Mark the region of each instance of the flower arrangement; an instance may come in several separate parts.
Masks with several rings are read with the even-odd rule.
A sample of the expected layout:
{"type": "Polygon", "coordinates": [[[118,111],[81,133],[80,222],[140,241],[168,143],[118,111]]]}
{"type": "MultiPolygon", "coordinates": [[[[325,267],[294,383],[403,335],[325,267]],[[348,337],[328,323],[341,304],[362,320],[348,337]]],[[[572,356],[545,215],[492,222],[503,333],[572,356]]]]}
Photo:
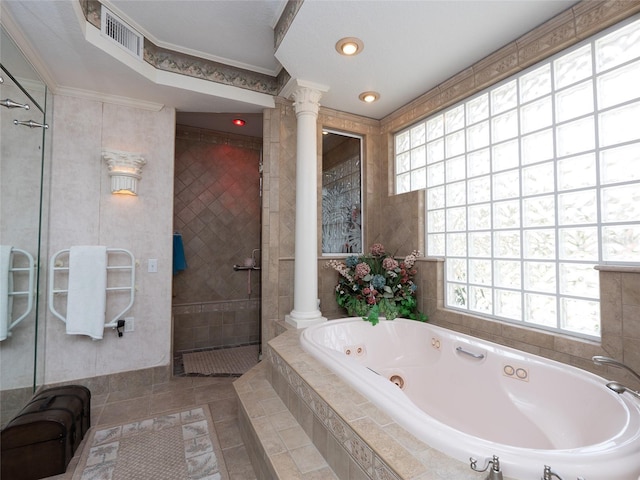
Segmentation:
{"type": "Polygon", "coordinates": [[[330,260],[326,265],[339,272],[339,279],[336,288],[336,298],[338,305],[345,308],[350,316],[360,316],[374,325],[378,323],[380,315],[390,320],[401,317],[424,321],[428,320],[426,316],[417,310],[417,303],[415,295],[418,286],[412,281],[417,272],[414,268],[417,257],[421,255],[419,251],[415,250],[400,262],[392,256],[387,254],[383,245],[375,242],[370,249],[370,253],[357,256],[348,256],[344,262],[337,260],[330,260]]]}

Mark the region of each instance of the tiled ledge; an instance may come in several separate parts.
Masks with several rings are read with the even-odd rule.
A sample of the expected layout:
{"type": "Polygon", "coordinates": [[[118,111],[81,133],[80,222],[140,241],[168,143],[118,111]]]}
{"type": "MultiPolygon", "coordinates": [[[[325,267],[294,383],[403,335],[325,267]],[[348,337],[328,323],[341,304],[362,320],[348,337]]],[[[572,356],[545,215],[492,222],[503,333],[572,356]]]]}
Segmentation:
{"type": "Polygon", "coordinates": [[[478,480],[478,474],[470,470],[469,465],[449,457],[421,442],[304,351],[299,345],[299,331],[289,330],[269,342],[266,352],[273,387],[339,478],[343,480],[373,479],[378,480],[451,480],[478,480]]]}
{"type": "Polygon", "coordinates": [[[338,479],[322,456],[267,380],[267,365],[262,362],[233,383],[239,401],[238,418],[242,439],[258,479],[309,480],[327,480],[338,479]]]}

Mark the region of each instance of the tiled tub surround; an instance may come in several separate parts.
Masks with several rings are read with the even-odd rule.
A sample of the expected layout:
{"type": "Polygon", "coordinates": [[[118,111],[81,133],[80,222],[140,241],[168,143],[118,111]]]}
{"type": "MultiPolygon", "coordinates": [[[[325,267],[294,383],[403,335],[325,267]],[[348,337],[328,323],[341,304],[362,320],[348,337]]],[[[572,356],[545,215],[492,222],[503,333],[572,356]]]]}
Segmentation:
{"type": "Polygon", "coordinates": [[[355,317],[335,320],[307,328],[301,335],[302,348],[348,383],[417,438],[460,461],[496,455],[505,474],[524,479],[537,478],[547,463],[564,478],[588,477],[593,480],[636,480],[640,474],[640,403],[631,395],[619,395],[606,388],[606,380],[583,370],[429,324],[405,319],[381,320],[376,327],[355,317]]]}
{"type": "MultiPolygon", "coordinates": [[[[432,448],[414,437],[303,350],[299,342],[299,331],[290,329],[269,342],[266,352],[268,380],[282,401],[331,468],[337,477],[343,480],[377,479],[436,480],[477,480],[479,474],[472,471],[468,464],[455,460],[432,448]]],[[[270,458],[268,438],[266,450],[244,439],[256,471],[256,462],[264,462],[270,458]]],[[[255,423],[263,419],[257,414],[243,416],[240,412],[241,429],[250,428],[242,421],[255,423]]],[[[285,480],[291,477],[276,476],[285,480]]]]}

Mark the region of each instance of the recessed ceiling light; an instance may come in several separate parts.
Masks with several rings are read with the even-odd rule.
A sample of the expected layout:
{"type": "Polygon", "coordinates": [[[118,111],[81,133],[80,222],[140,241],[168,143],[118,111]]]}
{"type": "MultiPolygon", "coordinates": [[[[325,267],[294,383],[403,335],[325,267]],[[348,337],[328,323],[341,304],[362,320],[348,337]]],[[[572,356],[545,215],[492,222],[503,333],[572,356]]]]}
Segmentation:
{"type": "Polygon", "coordinates": [[[359,97],[360,100],[366,103],[372,103],[376,101],[380,98],[380,94],[377,92],[372,91],[368,91],[360,94],[359,97]]]}
{"type": "Polygon", "coordinates": [[[238,118],[236,118],[232,120],[232,122],[234,125],[242,127],[243,126],[246,124],[246,121],[242,119],[238,118]]]}
{"type": "Polygon", "coordinates": [[[353,56],[358,54],[364,49],[364,45],[361,39],[353,37],[346,37],[339,40],[335,45],[336,51],[342,55],[349,56],[353,56]]]}

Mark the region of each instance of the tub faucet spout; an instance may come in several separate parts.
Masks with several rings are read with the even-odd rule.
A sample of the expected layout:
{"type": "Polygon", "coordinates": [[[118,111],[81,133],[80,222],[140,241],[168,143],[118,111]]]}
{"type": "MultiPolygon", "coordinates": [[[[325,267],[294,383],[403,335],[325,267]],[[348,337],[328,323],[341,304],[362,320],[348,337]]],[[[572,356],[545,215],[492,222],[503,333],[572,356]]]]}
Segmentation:
{"type": "MultiPolygon", "coordinates": [[[[547,465],[544,466],[543,476],[540,480],[553,480],[554,477],[558,480],[563,480],[561,476],[551,470],[551,467],[547,465]]],[[[584,480],[584,478],[582,477],[577,477],[577,480],[584,480]]]]}
{"type": "Polygon", "coordinates": [[[640,382],[640,374],[636,372],[630,367],[612,358],[604,356],[593,356],[592,361],[597,365],[609,365],[623,369],[627,371],[633,375],[640,382]]]}
{"type": "Polygon", "coordinates": [[[481,470],[477,468],[477,459],[470,457],[470,468],[474,471],[481,473],[487,471],[491,467],[487,476],[484,480],[503,480],[503,476],[502,472],[500,468],[499,457],[493,455],[492,460],[488,460],[487,465],[481,470]]]}

